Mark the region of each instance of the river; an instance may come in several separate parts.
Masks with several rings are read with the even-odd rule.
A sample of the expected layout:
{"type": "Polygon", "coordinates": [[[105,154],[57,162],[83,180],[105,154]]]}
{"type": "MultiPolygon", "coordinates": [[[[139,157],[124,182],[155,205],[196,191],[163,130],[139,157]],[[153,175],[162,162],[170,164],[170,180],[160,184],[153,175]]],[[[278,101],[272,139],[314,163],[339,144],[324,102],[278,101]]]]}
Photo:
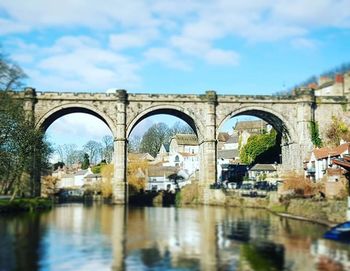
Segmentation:
{"type": "Polygon", "coordinates": [[[66,270],[91,270],[95,271],[106,270],[253,270],[350,270],[350,246],[322,239],[326,227],[312,223],[279,217],[264,210],[214,207],[207,206],[178,208],[172,207],[128,207],[97,204],[86,205],[80,204],[61,204],[49,211],[35,214],[24,214],[0,216],[0,270],[66,270]]]}

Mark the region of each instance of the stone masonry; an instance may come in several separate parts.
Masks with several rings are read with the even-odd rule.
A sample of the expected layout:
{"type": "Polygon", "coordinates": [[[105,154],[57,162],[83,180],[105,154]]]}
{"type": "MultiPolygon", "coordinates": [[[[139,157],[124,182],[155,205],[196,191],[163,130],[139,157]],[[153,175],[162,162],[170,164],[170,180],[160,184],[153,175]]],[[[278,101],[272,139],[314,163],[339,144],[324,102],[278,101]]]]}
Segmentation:
{"type": "Polygon", "coordinates": [[[184,120],[193,128],[197,135],[199,144],[200,165],[199,180],[204,193],[203,202],[206,203],[206,191],[216,179],[217,138],[221,127],[227,119],[240,115],[251,115],[261,118],[273,126],[282,136],[282,169],[302,171],[302,163],[312,146],[309,129],[309,122],[315,120],[320,124],[321,134],[330,122],[332,114],[338,116],[347,111],[348,101],[347,96],[327,97],[315,97],[314,91],[308,89],[302,90],[292,96],[277,96],[261,95],[257,96],[233,95],[217,95],[215,91],[208,91],[201,95],[145,94],[131,94],[124,90],[117,90],[113,93],[84,93],[38,92],[32,88],[26,88],[21,92],[12,92],[17,98],[25,100],[25,109],[34,120],[36,127],[46,130],[55,120],[62,116],[70,113],[79,112],[91,114],[99,118],[107,124],[114,137],[114,162],[115,166],[114,179],[114,202],[124,204],[127,200],[126,159],[127,139],[131,132],[139,122],[149,116],[157,114],[168,114],[176,116],[184,120]]]}

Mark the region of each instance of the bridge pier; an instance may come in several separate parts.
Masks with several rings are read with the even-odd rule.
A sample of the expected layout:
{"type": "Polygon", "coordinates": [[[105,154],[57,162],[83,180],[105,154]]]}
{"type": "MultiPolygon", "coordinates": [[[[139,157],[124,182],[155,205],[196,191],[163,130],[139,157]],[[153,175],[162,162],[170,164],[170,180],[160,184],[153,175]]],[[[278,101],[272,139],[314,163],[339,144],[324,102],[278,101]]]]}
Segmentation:
{"type": "Polygon", "coordinates": [[[205,128],[203,132],[203,140],[200,144],[200,169],[199,180],[203,194],[202,202],[205,204],[208,204],[210,200],[210,184],[216,183],[217,173],[217,160],[216,123],[216,114],[217,96],[215,91],[207,91],[205,97],[207,101],[205,107],[206,107],[204,119],[205,121],[205,128]]]}
{"type": "Polygon", "coordinates": [[[113,203],[118,204],[123,204],[127,203],[128,197],[128,188],[126,174],[126,140],[116,138],[114,142],[114,166],[113,189],[113,203]]]}
{"type": "Polygon", "coordinates": [[[127,203],[128,199],[128,189],[126,173],[127,173],[127,150],[126,127],[126,112],[127,94],[125,90],[117,90],[117,96],[118,98],[116,108],[116,133],[114,141],[114,168],[113,191],[113,202],[116,204],[123,204],[127,203]]]}

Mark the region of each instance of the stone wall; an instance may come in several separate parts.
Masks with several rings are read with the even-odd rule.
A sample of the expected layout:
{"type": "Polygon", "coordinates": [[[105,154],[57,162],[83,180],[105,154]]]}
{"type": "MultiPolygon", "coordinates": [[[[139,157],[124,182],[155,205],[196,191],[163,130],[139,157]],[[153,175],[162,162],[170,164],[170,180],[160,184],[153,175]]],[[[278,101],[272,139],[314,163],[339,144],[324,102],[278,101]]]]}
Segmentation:
{"type": "MultiPolygon", "coordinates": [[[[206,204],[218,206],[250,208],[263,208],[279,214],[285,214],[325,224],[340,223],[347,220],[347,200],[324,200],[302,199],[292,199],[280,201],[276,192],[272,192],[265,198],[240,197],[239,192],[233,191],[226,191],[219,189],[208,189],[205,191],[206,197],[206,204]]],[[[191,204],[200,204],[204,202],[197,199],[194,195],[194,191],[202,189],[194,184],[190,187],[182,189],[180,193],[178,204],[182,205],[191,204]],[[187,188],[192,192],[188,193],[187,188]]]]}

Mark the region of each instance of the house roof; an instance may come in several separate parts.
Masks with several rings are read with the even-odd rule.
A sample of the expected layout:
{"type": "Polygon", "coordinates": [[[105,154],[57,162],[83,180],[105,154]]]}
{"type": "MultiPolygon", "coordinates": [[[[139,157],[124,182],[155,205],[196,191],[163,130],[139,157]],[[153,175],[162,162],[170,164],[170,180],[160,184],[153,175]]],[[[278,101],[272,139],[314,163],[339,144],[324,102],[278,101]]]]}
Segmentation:
{"type": "Polygon", "coordinates": [[[329,157],[339,156],[343,153],[350,150],[350,143],[345,143],[333,148],[328,147],[318,148],[314,149],[313,152],[317,160],[329,157]]]}
{"type": "Polygon", "coordinates": [[[194,146],[198,145],[198,140],[196,135],[194,134],[177,134],[172,138],[175,139],[178,145],[190,145],[194,146]]]}
{"type": "Polygon", "coordinates": [[[226,132],[219,132],[218,137],[218,141],[221,142],[225,142],[229,139],[230,135],[226,132]]]}
{"type": "Polygon", "coordinates": [[[234,143],[238,143],[239,139],[238,135],[234,135],[230,136],[227,140],[226,143],[230,144],[231,142],[231,144],[234,143]]]}
{"type": "Polygon", "coordinates": [[[75,173],[74,176],[79,176],[84,175],[89,171],[86,169],[84,170],[80,170],[75,173]]]}
{"type": "Polygon", "coordinates": [[[333,162],[333,164],[335,164],[342,167],[343,168],[348,171],[350,171],[350,162],[347,161],[341,158],[337,158],[339,159],[334,159],[333,162]]]}
{"type": "Polygon", "coordinates": [[[253,121],[241,121],[237,122],[234,128],[234,130],[243,131],[241,130],[257,129],[261,129],[266,128],[267,123],[265,121],[261,120],[255,120],[253,121]]]}
{"type": "Polygon", "coordinates": [[[148,168],[148,176],[151,177],[157,177],[168,176],[177,172],[177,170],[175,167],[165,166],[152,166],[148,168]]]}
{"type": "Polygon", "coordinates": [[[350,151],[350,143],[345,143],[343,144],[342,144],[336,147],[336,152],[340,154],[341,154],[347,151],[350,151]]]}
{"type": "Polygon", "coordinates": [[[275,164],[256,164],[249,170],[252,171],[276,171],[276,169],[274,165],[275,164]]]}
{"type": "Polygon", "coordinates": [[[218,150],[217,158],[219,159],[223,158],[221,159],[234,159],[239,156],[239,154],[238,150],[234,149],[230,150],[218,150]]]}
{"type": "Polygon", "coordinates": [[[321,89],[334,85],[334,80],[332,80],[327,82],[326,82],[319,86],[317,89],[321,89]]]}
{"type": "Polygon", "coordinates": [[[148,153],[128,153],[128,160],[144,160],[153,161],[154,159],[154,157],[148,153]]]}
{"type": "Polygon", "coordinates": [[[168,151],[169,153],[170,144],[171,143],[164,143],[163,146],[167,153],[168,151]]]}

